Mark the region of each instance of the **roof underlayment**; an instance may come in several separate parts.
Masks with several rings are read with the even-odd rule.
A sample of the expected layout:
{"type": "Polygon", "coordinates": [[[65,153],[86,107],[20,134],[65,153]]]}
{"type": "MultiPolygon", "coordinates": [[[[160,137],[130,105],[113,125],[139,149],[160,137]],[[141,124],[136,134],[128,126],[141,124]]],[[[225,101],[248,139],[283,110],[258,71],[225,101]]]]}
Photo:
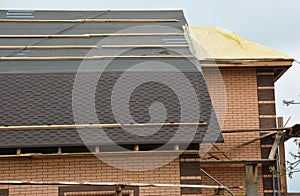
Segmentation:
{"type": "Polygon", "coordinates": [[[218,60],[273,60],[271,59],[280,60],[292,60],[292,58],[282,53],[257,43],[248,40],[240,36],[236,33],[226,29],[220,27],[214,26],[191,26],[187,27],[195,50],[195,54],[199,60],[211,59],[218,60]]]}

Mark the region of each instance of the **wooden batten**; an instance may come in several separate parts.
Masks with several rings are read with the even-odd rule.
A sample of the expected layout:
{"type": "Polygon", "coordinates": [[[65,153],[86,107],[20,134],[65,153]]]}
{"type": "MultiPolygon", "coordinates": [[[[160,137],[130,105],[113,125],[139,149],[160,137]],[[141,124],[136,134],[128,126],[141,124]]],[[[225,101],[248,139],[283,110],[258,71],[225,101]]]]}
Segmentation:
{"type": "Polygon", "coordinates": [[[100,37],[126,37],[145,36],[182,36],[185,34],[181,33],[120,33],[108,33],[104,34],[65,34],[55,35],[48,34],[50,35],[16,35],[0,35],[0,38],[81,38],[100,37]]]}
{"type": "Polygon", "coordinates": [[[67,56],[47,57],[0,57],[0,61],[56,61],[75,60],[93,60],[110,59],[119,58],[117,59],[136,58],[143,58],[141,59],[150,58],[168,58],[166,59],[175,58],[175,59],[182,58],[193,58],[193,56],[191,55],[185,55],[187,56],[179,55],[161,55],[143,56],[139,56],[132,55],[128,56],[90,56],[92,57],[86,56],[67,56]]]}
{"type": "Polygon", "coordinates": [[[181,126],[205,126],[209,125],[205,122],[201,122],[203,123],[154,123],[134,124],[88,124],[68,125],[41,125],[21,126],[0,126],[0,131],[19,130],[49,130],[68,129],[83,129],[102,128],[112,128],[131,127],[144,127],[163,126],[176,126],[174,127],[181,126]]]}
{"type": "Polygon", "coordinates": [[[83,19],[63,20],[46,20],[26,19],[0,19],[0,22],[7,23],[153,23],[172,22],[178,22],[178,20],[176,19],[83,19]]]}
{"type": "Polygon", "coordinates": [[[0,49],[4,49],[8,50],[13,49],[11,50],[16,49],[88,49],[97,48],[97,46],[91,45],[61,45],[45,46],[32,46],[34,45],[30,46],[30,45],[28,46],[0,46],[0,49]]]}
{"type": "Polygon", "coordinates": [[[103,45],[100,47],[105,48],[186,48],[190,46],[186,45],[103,45]]]}

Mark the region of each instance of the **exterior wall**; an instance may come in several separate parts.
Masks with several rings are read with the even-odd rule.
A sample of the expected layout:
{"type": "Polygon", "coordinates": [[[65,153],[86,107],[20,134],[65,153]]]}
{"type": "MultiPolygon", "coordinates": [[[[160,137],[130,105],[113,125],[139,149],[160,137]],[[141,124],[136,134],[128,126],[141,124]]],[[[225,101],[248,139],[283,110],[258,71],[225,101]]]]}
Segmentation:
{"type": "MultiPolygon", "coordinates": [[[[257,85],[257,73],[255,68],[236,68],[232,69],[222,69],[220,70],[226,91],[227,100],[226,103],[226,115],[222,126],[222,130],[239,130],[260,128],[257,85]]],[[[236,149],[232,149],[233,147],[261,136],[259,132],[250,132],[242,133],[238,133],[222,133],[225,141],[224,144],[217,144],[216,147],[209,150],[213,153],[205,155],[202,159],[210,159],[214,156],[216,158],[225,160],[229,159],[234,160],[248,160],[261,159],[261,149],[259,140],[252,143],[236,149]],[[220,151],[225,153],[215,153],[220,151]]],[[[226,186],[245,186],[245,164],[234,164],[236,165],[222,163],[218,164],[201,164],[201,168],[202,168],[215,178],[226,186]]],[[[204,72],[209,90],[216,110],[217,115],[221,115],[224,110],[222,106],[222,98],[223,100],[222,91],[220,85],[220,79],[216,73],[216,71],[208,68],[209,69],[204,69],[204,72]]],[[[259,168],[259,194],[263,196],[262,166],[260,163],[259,168]]],[[[204,174],[201,175],[203,184],[216,185],[213,181],[207,178],[204,174]]],[[[235,194],[242,195],[246,195],[246,188],[242,189],[231,189],[235,194]]],[[[212,190],[203,190],[204,195],[212,195],[212,190]]]]}
{"type": "MultiPolygon", "coordinates": [[[[222,128],[222,130],[238,130],[259,128],[259,115],[258,106],[257,83],[256,69],[247,69],[244,68],[240,69],[225,69],[220,71],[222,75],[227,97],[226,106],[226,114],[222,128]]],[[[224,144],[217,144],[216,146],[222,151],[227,151],[233,147],[260,136],[260,132],[249,132],[245,133],[223,133],[224,139],[225,140],[224,144]]],[[[253,143],[241,148],[233,150],[225,154],[231,159],[238,160],[253,159],[261,159],[260,142],[257,141],[253,143]]],[[[219,94],[220,90],[216,90],[220,84],[216,82],[214,71],[208,69],[204,71],[210,94],[215,105],[217,115],[222,114],[218,109],[221,102],[220,97],[224,97],[219,94]],[[218,100],[217,102],[213,100],[218,100]]],[[[227,159],[226,157],[215,154],[220,159],[227,159]]],[[[217,152],[217,149],[212,150],[217,152]]]]}
{"type": "MultiPolygon", "coordinates": [[[[92,156],[59,157],[33,159],[29,158],[9,159],[0,159],[0,180],[21,180],[44,181],[117,182],[141,183],[182,184],[191,184],[216,185],[215,183],[203,174],[195,173],[185,173],[182,168],[186,167],[191,161],[195,165],[199,164],[200,158],[187,158],[180,157],[161,168],[150,171],[129,172],[117,169],[103,162],[92,156]]],[[[273,110],[274,101],[273,96],[274,90],[270,85],[270,81],[264,83],[266,78],[262,79],[262,74],[258,74],[257,69],[236,68],[234,69],[222,69],[221,72],[223,79],[222,80],[215,74],[214,70],[206,69],[204,71],[208,87],[219,119],[224,119],[222,126],[222,130],[233,130],[267,128],[274,126],[274,118],[275,110],[273,110]],[[224,82],[226,93],[227,101],[225,102],[219,82],[224,82]],[[222,115],[225,111],[227,115],[222,115]],[[224,104],[226,104],[226,111],[225,110],[224,104]]],[[[201,159],[208,159],[215,158],[223,160],[229,159],[236,160],[249,160],[265,158],[265,147],[269,148],[273,140],[268,138],[262,142],[258,141],[237,149],[229,150],[233,147],[255,138],[260,137],[262,133],[256,132],[249,132],[247,133],[223,133],[225,144],[216,144],[216,147],[211,149],[211,153],[201,157],[201,159]],[[225,153],[219,153],[222,152],[229,151],[225,153]]],[[[225,164],[202,164],[200,167],[226,186],[245,186],[245,164],[225,164]]],[[[14,186],[0,186],[0,189],[4,189],[9,188],[9,195],[58,195],[59,186],[14,186]]],[[[157,188],[153,187],[149,188],[141,187],[139,190],[140,195],[213,195],[213,190],[202,189],[202,193],[193,190],[181,190],[178,188],[157,188]]],[[[268,165],[263,165],[259,164],[259,195],[263,195],[265,182],[262,176],[271,176],[268,172],[268,165]]],[[[137,159],[135,163],[139,166],[146,164],[152,164],[146,159],[137,159]]],[[[247,189],[231,189],[236,195],[245,195],[247,189]]]]}
{"type": "MultiPolygon", "coordinates": [[[[93,156],[74,156],[71,157],[35,158],[1,159],[0,162],[0,180],[42,181],[92,182],[114,182],[143,183],[180,184],[179,163],[179,158],[173,161],[163,167],[149,171],[141,171],[137,172],[120,170],[108,165],[109,164],[104,163],[93,156]]],[[[58,196],[58,186],[30,186],[24,185],[20,186],[16,185],[10,186],[0,186],[0,189],[9,188],[9,196],[16,196],[22,195],[26,196],[39,195],[58,196]]],[[[141,195],[180,195],[180,188],[153,188],[141,187],[139,191],[141,195]]],[[[148,164],[147,160],[141,161],[136,160],[136,164],[148,164]]]]}

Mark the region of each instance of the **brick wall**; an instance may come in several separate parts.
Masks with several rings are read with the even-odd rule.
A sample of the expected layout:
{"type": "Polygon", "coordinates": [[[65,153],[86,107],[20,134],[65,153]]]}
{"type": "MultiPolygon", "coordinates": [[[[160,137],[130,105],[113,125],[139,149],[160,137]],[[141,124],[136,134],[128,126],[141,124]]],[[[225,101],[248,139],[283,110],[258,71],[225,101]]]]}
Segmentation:
{"type": "MultiPolygon", "coordinates": [[[[187,180],[180,177],[180,165],[185,165],[179,162],[179,158],[160,168],[149,171],[130,172],[114,168],[92,156],[82,156],[78,157],[46,158],[32,159],[28,158],[22,159],[4,159],[0,160],[0,180],[22,180],[45,181],[70,181],[113,182],[152,183],[157,183],[178,184],[187,180]]],[[[222,130],[243,129],[252,129],[260,127],[260,121],[259,114],[263,109],[258,107],[259,93],[257,85],[258,79],[256,69],[240,69],[223,69],[221,72],[223,79],[220,79],[213,70],[207,69],[204,70],[206,79],[216,111],[222,125],[222,130]],[[224,96],[222,96],[222,87],[219,82],[224,82],[227,102],[224,102],[224,96]],[[221,115],[226,112],[226,115],[221,115]]],[[[245,164],[240,164],[233,165],[227,164],[215,164],[211,165],[203,164],[201,167],[226,186],[245,186],[245,164]]],[[[225,156],[221,153],[212,154],[219,159],[240,159],[244,160],[251,159],[261,159],[261,153],[260,140],[244,147],[227,152],[225,156]]],[[[59,186],[0,186],[0,189],[9,188],[10,195],[58,195],[59,186]]],[[[210,149],[213,151],[226,151],[244,142],[260,136],[259,132],[252,133],[238,133],[232,134],[224,133],[225,144],[216,144],[216,148],[210,149]]],[[[176,188],[146,188],[144,187],[139,189],[140,195],[180,195],[180,189],[176,188]]],[[[137,167],[142,167],[148,164],[150,159],[145,158],[134,161],[137,167]]],[[[259,187],[260,195],[263,195],[262,180],[262,168],[259,164],[259,187]]],[[[202,184],[207,185],[216,185],[202,173],[201,178],[202,184]]],[[[246,189],[233,189],[233,192],[241,195],[245,194],[246,189]]],[[[201,195],[212,195],[212,190],[203,190],[201,195]]],[[[197,175],[184,177],[186,178],[200,181],[197,175]]],[[[124,160],[116,158],[115,161],[124,164],[124,160]]],[[[206,155],[201,159],[211,158],[210,155],[206,155]]]]}
{"type": "MultiPolygon", "coordinates": [[[[259,128],[258,96],[257,93],[257,82],[256,69],[227,69],[221,70],[222,78],[216,78],[215,70],[207,69],[204,71],[209,91],[215,107],[217,115],[221,115],[224,111],[222,106],[226,106],[225,116],[222,130],[231,130],[252,129],[259,128]],[[226,102],[224,105],[224,99],[221,93],[220,86],[220,82],[224,82],[224,86],[226,91],[226,102]]],[[[246,133],[223,133],[225,144],[216,144],[221,151],[225,151],[233,147],[260,136],[259,132],[246,133]]],[[[260,148],[260,142],[258,141],[225,154],[232,159],[260,159],[261,155],[260,148]]],[[[216,155],[221,159],[227,159],[224,156],[216,155]]],[[[216,149],[212,150],[216,152],[216,149]]]]}
{"type": "MultiPolygon", "coordinates": [[[[173,161],[163,167],[149,171],[142,171],[136,172],[117,169],[99,160],[93,156],[74,156],[72,157],[63,157],[41,158],[35,159],[31,158],[5,159],[1,159],[0,164],[0,180],[12,180],[35,181],[54,181],[87,182],[113,182],[144,183],[178,184],[180,183],[179,164],[179,158],[173,161]]],[[[9,186],[0,186],[0,189],[9,188],[9,196],[30,195],[39,195],[58,196],[58,186],[31,186],[23,185],[21,186],[15,185],[9,186]]],[[[140,190],[140,195],[180,195],[180,188],[153,188],[142,187],[140,190]]],[[[136,161],[136,163],[142,164],[142,161],[136,161]]],[[[124,157],[122,158],[118,157],[121,162],[124,157]]],[[[145,160],[145,164],[147,164],[147,160],[145,160]]]]}
{"type": "MultiPolygon", "coordinates": [[[[222,76],[221,80],[216,70],[210,69],[204,69],[204,72],[211,97],[215,107],[217,115],[222,117],[222,113],[224,113],[224,106],[226,106],[226,114],[222,126],[222,130],[258,129],[260,125],[259,118],[258,98],[257,87],[257,75],[255,67],[247,69],[243,68],[236,68],[234,69],[221,69],[220,72],[222,76]],[[222,101],[224,98],[222,90],[222,85],[224,85],[226,92],[226,102],[222,101]]],[[[214,153],[219,151],[223,152],[233,148],[233,147],[260,136],[260,132],[250,132],[246,133],[223,133],[225,144],[216,144],[217,148],[210,149],[213,153],[205,155],[202,159],[215,159],[216,158],[226,160],[226,159],[239,160],[261,159],[261,155],[260,140],[240,148],[229,151],[224,155],[221,153],[214,153]]],[[[245,186],[245,164],[239,164],[233,165],[220,163],[222,164],[213,164],[209,166],[206,164],[202,164],[201,167],[226,186],[245,186]]],[[[260,195],[263,195],[262,168],[259,164],[259,189],[260,195]]],[[[201,175],[203,184],[217,185],[204,175],[201,175]]],[[[236,194],[241,195],[245,195],[247,189],[231,189],[236,194]]],[[[212,195],[212,190],[202,190],[205,195],[212,195]]]]}
{"type": "MultiPolygon", "coordinates": [[[[245,166],[240,164],[224,164],[216,166],[212,165],[204,164],[206,165],[202,165],[202,168],[211,175],[217,179],[223,184],[226,186],[241,186],[246,187],[245,176],[245,166]]],[[[230,188],[231,191],[236,195],[245,195],[246,191],[246,188],[241,189],[237,188],[230,188]]],[[[215,183],[206,176],[202,174],[202,180],[208,185],[215,185],[215,183]]],[[[260,195],[263,195],[263,187],[262,178],[259,178],[259,183],[258,181],[260,195]]],[[[212,190],[207,189],[203,190],[203,195],[211,195],[213,194],[213,190],[212,190]]],[[[261,165],[259,168],[259,173],[261,173],[261,165]]],[[[229,195],[227,191],[225,195],[229,195]]]]}
{"type": "Polygon", "coordinates": [[[224,123],[221,129],[248,129],[259,128],[258,109],[257,81],[256,69],[234,68],[236,69],[221,69],[220,72],[222,77],[221,79],[216,70],[207,68],[208,69],[204,69],[204,73],[208,88],[217,114],[220,115],[225,112],[226,114],[224,123]],[[222,89],[223,85],[225,87],[226,95],[226,101],[224,98],[222,89]],[[226,106],[226,111],[224,111],[224,106],[226,106]]]}

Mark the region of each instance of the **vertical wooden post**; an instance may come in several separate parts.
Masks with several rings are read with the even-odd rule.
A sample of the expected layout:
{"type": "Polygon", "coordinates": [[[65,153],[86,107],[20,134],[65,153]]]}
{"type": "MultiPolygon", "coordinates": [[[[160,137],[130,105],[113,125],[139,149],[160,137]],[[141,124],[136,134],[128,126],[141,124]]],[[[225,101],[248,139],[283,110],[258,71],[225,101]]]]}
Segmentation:
{"type": "MultiPolygon", "coordinates": [[[[283,134],[281,138],[281,140],[279,144],[280,162],[280,168],[286,168],[285,159],[285,149],[284,145],[285,139],[285,134],[283,134]]],[[[287,182],[286,175],[284,172],[281,176],[281,188],[282,194],[283,196],[287,195],[287,182]]],[[[278,128],[280,128],[284,127],[284,122],[283,117],[279,117],[278,116],[277,121],[278,128]]]]}
{"type": "Polygon", "coordinates": [[[100,148],[101,147],[97,146],[95,148],[95,153],[100,153],[100,148]]]}
{"type": "Polygon", "coordinates": [[[56,150],[58,150],[57,153],[60,154],[62,153],[62,149],[60,147],[56,150]]]}
{"type": "Polygon", "coordinates": [[[258,168],[257,163],[246,163],[246,194],[247,196],[258,195],[258,168]]]}
{"type": "Polygon", "coordinates": [[[16,151],[17,156],[18,155],[21,155],[21,148],[18,148],[16,151]]]}
{"type": "Polygon", "coordinates": [[[134,145],[134,151],[139,151],[139,145],[134,145]]]}

